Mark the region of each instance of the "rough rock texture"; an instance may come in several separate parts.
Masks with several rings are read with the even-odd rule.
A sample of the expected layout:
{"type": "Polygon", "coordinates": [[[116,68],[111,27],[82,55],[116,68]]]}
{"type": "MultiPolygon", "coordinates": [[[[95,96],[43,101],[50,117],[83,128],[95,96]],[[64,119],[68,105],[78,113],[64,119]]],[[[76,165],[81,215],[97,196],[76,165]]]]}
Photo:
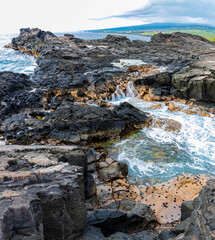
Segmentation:
{"type": "Polygon", "coordinates": [[[30,146],[32,147],[5,146],[0,149],[1,166],[0,175],[0,210],[1,214],[0,219],[0,238],[7,240],[15,239],[42,240],[59,240],[68,239],[72,240],[81,235],[85,227],[86,221],[86,211],[84,197],[84,179],[83,168],[78,166],[72,166],[68,163],[61,161],[63,156],[69,155],[71,164],[73,159],[72,154],[76,163],[79,157],[80,163],[83,159],[83,153],[76,147],[30,146]]]}
{"type": "Polygon", "coordinates": [[[214,94],[215,90],[215,57],[214,60],[202,60],[198,61],[189,69],[184,69],[184,71],[180,73],[176,73],[173,77],[173,85],[175,89],[174,95],[181,98],[198,100],[215,102],[215,98],[214,94]]]}
{"type": "Polygon", "coordinates": [[[125,199],[121,201],[117,201],[108,206],[104,209],[99,209],[92,212],[88,214],[87,219],[88,226],[89,225],[101,228],[103,234],[108,236],[118,231],[124,232],[126,233],[143,229],[152,225],[156,223],[157,221],[155,216],[151,209],[146,205],[137,203],[134,201],[125,199]]]}
{"type": "MultiPolygon", "coordinates": [[[[209,54],[214,45],[209,41],[201,37],[184,33],[160,34],[153,36],[151,42],[140,41],[140,40],[131,41],[125,37],[108,35],[105,39],[91,40],[87,40],[75,39],[72,35],[67,35],[58,38],[49,32],[45,32],[38,29],[22,29],[20,35],[12,40],[12,47],[24,46],[31,49],[37,49],[40,55],[37,60],[38,66],[33,75],[36,86],[48,89],[58,88],[65,89],[84,88],[85,91],[90,87],[100,88],[100,92],[106,92],[108,83],[112,81],[117,76],[121,75],[126,72],[126,68],[120,69],[112,66],[111,62],[124,58],[139,59],[147,63],[158,66],[165,66],[168,72],[172,73],[181,69],[191,63],[202,54],[209,54]]],[[[163,87],[163,79],[162,84],[163,87]]]]}
{"type": "Polygon", "coordinates": [[[34,142],[41,141],[57,143],[63,142],[66,143],[78,143],[91,140],[92,141],[106,140],[122,136],[137,128],[150,123],[152,117],[149,117],[144,113],[127,103],[123,103],[112,110],[94,106],[85,106],[75,105],[69,102],[64,102],[57,108],[55,112],[31,112],[29,115],[25,114],[19,114],[4,121],[1,128],[4,132],[6,137],[9,142],[27,144],[34,142]]]}
{"type": "Polygon", "coordinates": [[[36,47],[37,47],[41,44],[46,42],[46,40],[51,40],[52,38],[56,38],[56,36],[52,33],[48,31],[43,31],[37,28],[31,28],[33,29],[27,28],[23,28],[21,29],[20,30],[20,35],[17,37],[12,39],[12,46],[15,48],[22,46],[27,47],[25,48],[30,49],[36,47]]]}
{"type": "Polygon", "coordinates": [[[28,76],[24,74],[21,74],[9,72],[0,72],[0,124],[3,119],[4,119],[12,114],[17,113],[22,109],[32,107],[30,108],[37,107],[41,107],[42,105],[40,100],[42,96],[43,91],[39,89],[38,89],[32,92],[31,90],[32,82],[28,76]]]}
{"type": "Polygon", "coordinates": [[[199,240],[206,239],[210,240],[215,239],[215,211],[214,213],[215,207],[215,194],[214,196],[215,188],[215,180],[209,180],[206,185],[200,193],[198,197],[193,201],[193,207],[194,209],[191,215],[190,222],[186,227],[184,236],[184,240],[195,239],[199,240]]]}
{"type": "MultiPolygon", "coordinates": [[[[170,223],[181,220],[181,204],[185,201],[192,200],[197,197],[199,193],[206,184],[209,179],[207,176],[202,175],[182,174],[175,178],[171,179],[167,182],[160,183],[152,186],[140,185],[133,185],[129,183],[126,179],[117,179],[111,182],[97,182],[96,192],[98,203],[101,207],[106,205],[109,206],[113,202],[117,200],[129,199],[142,204],[148,204],[155,214],[157,219],[159,223],[164,224],[170,223]]],[[[183,217],[185,215],[183,212],[183,217]]]]}

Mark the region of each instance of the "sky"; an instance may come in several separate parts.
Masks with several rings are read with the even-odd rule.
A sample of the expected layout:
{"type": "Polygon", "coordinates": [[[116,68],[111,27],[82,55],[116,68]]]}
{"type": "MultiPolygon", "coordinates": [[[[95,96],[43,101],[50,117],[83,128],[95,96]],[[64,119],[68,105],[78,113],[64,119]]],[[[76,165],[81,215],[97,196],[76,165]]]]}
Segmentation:
{"type": "Polygon", "coordinates": [[[54,32],[65,32],[81,30],[99,29],[146,24],[146,23],[163,22],[198,23],[202,23],[215,25],[215,0],[131,0],[39,0],[35,1],[29,0],[1,0],[0,27],[0,33],[18,33],[20,28],[29,27],[31,28],[36,27],[54,32]]]}

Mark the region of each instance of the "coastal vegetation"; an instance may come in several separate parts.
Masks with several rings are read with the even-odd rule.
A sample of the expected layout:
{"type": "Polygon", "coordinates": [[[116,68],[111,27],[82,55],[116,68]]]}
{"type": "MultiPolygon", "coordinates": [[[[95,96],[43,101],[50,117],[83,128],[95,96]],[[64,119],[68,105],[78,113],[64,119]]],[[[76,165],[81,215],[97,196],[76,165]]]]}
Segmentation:
{"type": "Polygon", "coordinates": [[[153,24],[148,24],[136,26],[123,27],[106,29],[98,30],[97,31],[113,33],[128,34],[136,34],[146,36],[152,36],[160,32],[169,34],[175,32],[181,32],[198,35],[203,37],[211,41],[215,41],[215,28],[214,26],[199,24],[190,24],[170,23],[155,23],[153,24]]]}

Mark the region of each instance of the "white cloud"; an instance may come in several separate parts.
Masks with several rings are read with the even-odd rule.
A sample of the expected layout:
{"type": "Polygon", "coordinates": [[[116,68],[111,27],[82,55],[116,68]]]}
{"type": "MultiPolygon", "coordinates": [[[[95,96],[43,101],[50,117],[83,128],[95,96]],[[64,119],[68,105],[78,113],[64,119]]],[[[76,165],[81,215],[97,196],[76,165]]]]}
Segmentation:
{"type": "Polygon", "coordinates": [[[1,0],[0,29],[0,33],[18,32],[21,27],[38,27],[45,30],[58,31],[69,31],[85,29],[90,29],[114,27],[126,25],[140,24],[143,22],[139,20],[131,20],[133,21],[115,19],[99,21],[94,21],[89,19],[107,17],[111,15],[115,15],[122,14],[130,10],[134,10],[139,8],[143,8],[149,0],[134,0],[130,1],[122,0],[63,0],[59,1],[55,0],[39,0],[35,1],[29,0],[1,0]]]}

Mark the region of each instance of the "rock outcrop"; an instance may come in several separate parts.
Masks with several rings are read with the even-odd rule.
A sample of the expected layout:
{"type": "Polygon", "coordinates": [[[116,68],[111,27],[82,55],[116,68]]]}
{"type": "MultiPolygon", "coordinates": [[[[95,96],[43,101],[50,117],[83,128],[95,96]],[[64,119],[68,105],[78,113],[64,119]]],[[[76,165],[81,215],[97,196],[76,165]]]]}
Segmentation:
{"type": "Polygon", "coordinates": [[[184,69],[184,71],[180,73],[176,73],[173,77],[173,82],[172,82],[175,89],[174,95],[177,97],[188,99],[203,100],[201,101],[215,102],[215,98],[214,94],[215,90],[215,57],[212,61],[212,59],[206,60],[200,60],[194,63],[190,68],[191,69],[184,69]]]}
{"type": "Polygon", "coordinates": [[[142,229],[149,228],[150,225],[156,225],[157,221],[155,216],[151,209],[146,205],[137,203],[131,200],[125,199],[125,200],[113,202],[112,204],[106,207],[106,209],[100,209],[96,210],[91,213],[89,213],[87,217],[87,221],[88,225],[98,227],[101,229],[104,235],[108,236],[118,231],[128,233],[134,232],[142,229]]]}
{"type": "Polygon", "coordinates": [[[45,142],[60,143],[62,142],[70,144],[85,142],[99,141],[117,138],[126,134],[130,131],[141,127],[150,123],[151,117],[127,103],[122,103],[121,105],[117,106],[111,110],[104,108],[93,106],[84,106],[78,105],[68,102],[63,102],[56,110],[55,112],[47,112],[43,111],[35,112],[30,112],[28,116],[26,113],[18,114],[11,118],[9,118],[2,123],[2,128],[8,141],[12,143],[26,144],[43,141],[45,142]]]}
{"type": "Polygon", "coordinates": [[[75,165],[83,165],[83,161],[84,153],[76,147],[30,146],[32,147],[6,146],[0,149],[1,166],[0,175],[0,210],[1,214],[0,221],[0,238],[5,240],[16,239],[37,240],[48,239],[52,240],[74,239],[82,235],[86,224],[86,212],[84,192],[84,175],[83,168],[75,165]],[[66,156],[69,156],[67,160],[66,156]]]}
{"type": "Polygon", "coordinates": [[[199,240],[204,239],[215,239],[215,194],[214,196],[215,188],[215,180],[210,180],[200,193],[198,197],[193,201],[193,210],[190,217],[186,219],[188,224],[186,224],[185,230],[184,237],[183,239],[187,240],[191,239],[195,239],[199,240]]]}
{"type": "MultiPolygon", "coordinates": [[[[80,144],[88,149],[91,144],[114,139],[119,139],[134,130],[138,130],[144,126],[164,127],[166,130],[179,132],[181,126],[177,121],[162,119],[154,122],[151,117],[127,103],[114,106],[106,101],[118,94],[125,95],[129,87],[136,87],[131,94],[138,95],[145,100],[154,101],[158,100],[171,101],[177,97],[211,102],[215,102],[215,59],[214,44],[201,37],[183,33],[159,34],[153,36],[151,42],[131,41],[125,37],[108,35],[105,39],[91,40],[80,40],[69,34],[59,37],[49,32],[30,28],[20,30],[20,35],[12,40],[11,48],[37,57],[37,67],[31,76],[7,72],[0,73],[0,134],[6,138],[8,143],[17,144],[80,144]],[[120,59],[141,60],[142,66],[116,66],[120,59]]],[[[0,239],[40,240],[87,239],[127,239],[131,240],[146,239],[191,239],[215,239],[214,198],[215,181],[209,181],[207,185],[193,202],[183,202],[195,198],[205,184],[207,178],[185,175],[155,186],[133,185],[127,181],[128,168],[126,164],[114,161],[101,152],[90,149],[86,155],[80,147],[68,146],[31,145],[33,146],[4,146],[0,148],[0,239]],[[178,221],[181,216],[182,222],[170,231],[164,230],[160,234],[153,232],[155,224],[178,221]],[[182,202],[182,216],[180,212],[180,206],[182,202]],[[87,223],[88,227],[84,230],[87,223]]],[[[167,103],[169,111],[179,111],[180,109],[172,103],[167,103]]],[[[206,113],[198,112],[199,116],[206,113]]]]}
{"type": "Polygon", "coordinates": [[[4,119],[8,117],[12,114],[17,113],[23,109],[28,108],[37,108],[42,106],[41,100],[43,91],[39,89],[35,89],[35,91],[32,91],[32,82],[30,79],[30,77],[24,74],[21,74],[9,72],[0,72],[0,124],[3,119],[4,119]]]}

